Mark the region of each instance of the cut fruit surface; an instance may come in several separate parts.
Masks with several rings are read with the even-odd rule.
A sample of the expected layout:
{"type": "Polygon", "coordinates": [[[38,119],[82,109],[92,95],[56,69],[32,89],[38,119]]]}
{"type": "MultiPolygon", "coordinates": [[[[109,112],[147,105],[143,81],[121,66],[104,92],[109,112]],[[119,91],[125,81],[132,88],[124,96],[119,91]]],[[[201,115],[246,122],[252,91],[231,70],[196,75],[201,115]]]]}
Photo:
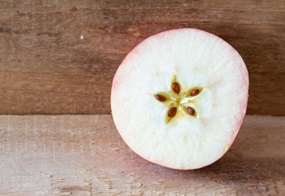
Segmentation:
{"type": "Polygon", "coordinates": [[[219,159],[229,148],[233,142],[239,130],[246,112],[248,96],[248,87],[249,83],[247,69],[241,57],[235,49],[219,37],[201,30],[187,28],[167,31],[152,36],[143,41],[128,54],[118,69],[113,80],[111,96],[111,106],[113,118],[116,126],[123,139],[132,150],[142,157],[154,163],[167,167],[177,169],[197,169],[208,165],[219,159]]]}

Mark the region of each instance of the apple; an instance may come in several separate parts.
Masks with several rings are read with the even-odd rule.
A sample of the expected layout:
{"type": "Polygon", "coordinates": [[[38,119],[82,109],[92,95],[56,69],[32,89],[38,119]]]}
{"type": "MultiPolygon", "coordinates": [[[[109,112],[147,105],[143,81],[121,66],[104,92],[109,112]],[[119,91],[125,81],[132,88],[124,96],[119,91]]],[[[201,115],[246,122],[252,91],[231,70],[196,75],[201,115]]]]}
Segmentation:
{"type": "Polygon", "coordinates": [[[247,106],[249,81],[247,68],[242,58],[235,49],[222,39],[210,33],[198,29],[185,28],[166,31],[147,38],[134,48],[125,58],[119,67],[113,79],[111,94],[111,105],[113,120],[120,134],[127,145],[136,153],[145,159],[165,167],[182,170],[187,170],[201,168],[213,163],[223,156],[231,146],[238,133],[245,116],[247,106]]]}

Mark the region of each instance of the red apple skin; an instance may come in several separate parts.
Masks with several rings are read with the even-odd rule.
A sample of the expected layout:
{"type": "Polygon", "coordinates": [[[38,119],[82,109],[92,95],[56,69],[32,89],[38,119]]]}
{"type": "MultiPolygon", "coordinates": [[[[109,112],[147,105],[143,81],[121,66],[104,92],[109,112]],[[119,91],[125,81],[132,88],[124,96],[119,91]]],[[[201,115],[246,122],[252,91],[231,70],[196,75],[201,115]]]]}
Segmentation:
{"type": "MultiPolygon", "coordinates": [[[[210,163],[197,168],[176,168],[170,167],[166,165],[155,163],[147,158],[142,156],[128,145],[128,144],[122,136],[120,132],[118,131],[121,137],[127,146],[134,152],[139,156],[144,159],[153,164],[162,166],[166,168],[177,170],[195,170],[207,167],[207,166],[211,165],[221,159],[227,152],[233,144],[239,132],[246,115],[246,112],[248,104],[248,99],[246,99],[246,101],[239,107],[244,108],[244,114],[240,116],[240,119],[238,125],[230,143],[228,143],[228,147],[222,155],[216,160],[210,163]]],[[[131,57],[132,55],[137,53],[137,49],[143,41],[142,41],[133,48],[123,60],[116,72],[112,83],[111,94],[111,100],[112,98],[112,92],[116,91],[117,86],[120,85],[120,79],[117,74],[117,73],[120,68],[124,63],[126,59],[131,57]]],[[[172,31],[181,31],[189,29],[199,31],[206,34],[210,36],[217,37],[217,36],[213,34],[203,30],[191,28],[175,28],[177,29],[172,29],[161,32],[148,37],[148,38],[153,37],[160,36],[161,33],[166,33],[172,31]]],[[[243,77],[242,79],[246,90],[247,88],[247,94],[248,96],[249,86],[249,75],[247,69],[245,69],[243,73],[243,77]]],[[[229,44],[228,44],[233,51],[239,53],[229,44]]],[[[221,39],[225,42],[227,43],[226,41],[219,37],[221,39]]],[[[117,129],[118,129],[117,125],[114,123],[117,129]]]]}

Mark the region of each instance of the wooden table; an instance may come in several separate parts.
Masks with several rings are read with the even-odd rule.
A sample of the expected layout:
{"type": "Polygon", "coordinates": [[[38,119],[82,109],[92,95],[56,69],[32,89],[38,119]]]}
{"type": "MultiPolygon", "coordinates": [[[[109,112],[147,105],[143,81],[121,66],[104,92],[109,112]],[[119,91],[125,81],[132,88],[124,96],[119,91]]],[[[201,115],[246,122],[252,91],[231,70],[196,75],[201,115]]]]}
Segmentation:
{"type": "Polygon", "coordinates": [[[124,143],[116,130],[111,115],[32,115],[23,116],[1,115],[0,123],[0,195],[129,195],[233,195],[285,195],[285,117],[255,116],[247,116],[235,143],[224,157],[210,166],[199,170],[189,171],[179,171],[165,168],[148,162],[132,152],[124,143]]]}

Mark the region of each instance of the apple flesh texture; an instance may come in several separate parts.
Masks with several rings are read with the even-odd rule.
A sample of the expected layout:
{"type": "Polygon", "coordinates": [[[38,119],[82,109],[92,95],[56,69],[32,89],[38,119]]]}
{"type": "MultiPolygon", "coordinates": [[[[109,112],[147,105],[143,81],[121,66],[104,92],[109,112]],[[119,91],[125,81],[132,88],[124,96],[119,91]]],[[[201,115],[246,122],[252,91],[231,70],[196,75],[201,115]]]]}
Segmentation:
{"type": "Polygon", "coordinates": [[[204,167],[218,160],[229,149],[235,138],[243,121],[246,112],[248,96],[248,71],[241,57],[235,49],[219,37],[201,30],[187,28],[166,31],[147,38],[132,50],[126,57],[118,69],[113,80],[111,96],[111,105],[114,122],[125,143],[135,152],[142,157],[152,162],[169,168],[186,170],[204,167]],[[198,87],[203,89],[197,96],[190,98],[186,96],[173,103],[178,104],[176,116],[168,122],[166,120],[171,102],[159,102],[154,96],[160,92],[173,93],[171,86],[174,76],[180,85],[180,92],[183,93],[192,88],[198,87]],[[198,116],[192,116],[188,114],[179,106],[181,102],[194,108],[198,116]]]}

